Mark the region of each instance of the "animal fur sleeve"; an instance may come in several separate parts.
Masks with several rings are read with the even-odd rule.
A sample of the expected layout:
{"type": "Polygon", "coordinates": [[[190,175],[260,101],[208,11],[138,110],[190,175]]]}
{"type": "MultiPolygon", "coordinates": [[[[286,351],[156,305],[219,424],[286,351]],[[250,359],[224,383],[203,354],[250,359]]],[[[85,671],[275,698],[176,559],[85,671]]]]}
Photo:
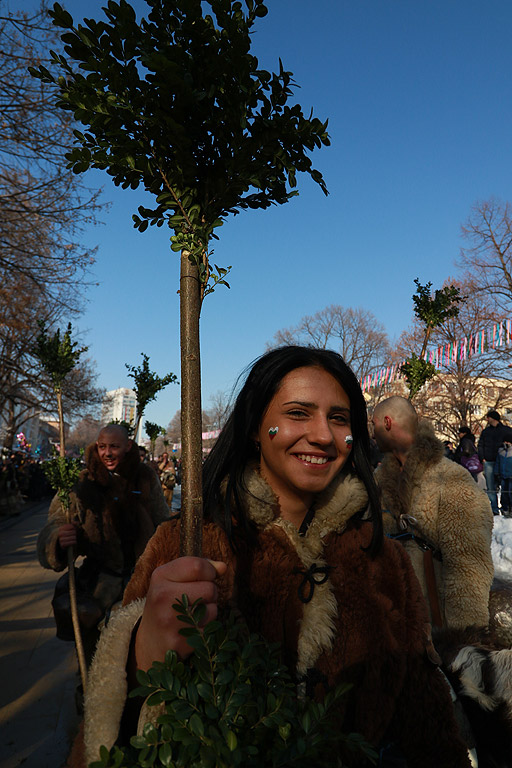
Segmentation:
{"type": "Polygon", "coordinates": [[[487,626],[489,618],[488,609],[489,594],[494,572],[491,550],[491,542],[493,517],[488,497],[476,484],[468,472],[463,478],[464,482],[447,482],[443,485],[441,493],[441,505],[444,514],[438,516],[438,539],[443,561],[443,587],[445,606],[445,616],[448,625],[454,628],[464,628],[470,625],[487,626]]]}
{"type": "Polygon", "coordinates": [[[133,575],[125,590],[123,598],[123,605],[127,605],[136,599],[145,597],[149,588],[152,573],[158,567],[170,561],[179,557],[179,524],[177,520],[163,522],[159,525],[137,562],[133,575]]]}
{"type": "MultiPolygon", "coordinates": [[[[124,606],[134,600],[145,597],[149,588],[152,573],[156,568],[179,557],[180,520],[171,520],[163,523],[159,526],[148,543],[143,553],[137,562],[133,575],[125,590],[123,601],[124,606]]],[[[232,564],[233,558],[225,533],[211,523],[205,523],[203,531],[203,557],[232,564]]],[[[233,574],[231,568],[229,574],[219,579],[219,602],[223,601],[233,588],[233,574]]]]}
{"type": "Polygon", "coordinates": [[[99,749],[103,744],[110,749],[117,739],[127,696],[128,688],[126,668],[133,628],[142,614],[144,606],[144,600],[138,600],[125,607],[113,612],[108,625],[101,634],[88,677],[88,684],[85,699],[84,723],[85,765],[99,758],[99,749]]]}
{"type": "MultiPolygon", "coordinates": [[[[66,551],[61,548],[58,541],[58,529],[68,521],[57,494],[53,498],[50,505],[47,522],[38,535],[37,546],[37,552],[39,561],[43,568],[51,569],[55,571],[61,571],[65,569],[68,564],[66,551]]],[[[76,509],[76,497],[73,492],[71,495],[71,507],[72,511],[76,509]]],[[[79,550],[76,554],[81,554],[79,550]]]]}

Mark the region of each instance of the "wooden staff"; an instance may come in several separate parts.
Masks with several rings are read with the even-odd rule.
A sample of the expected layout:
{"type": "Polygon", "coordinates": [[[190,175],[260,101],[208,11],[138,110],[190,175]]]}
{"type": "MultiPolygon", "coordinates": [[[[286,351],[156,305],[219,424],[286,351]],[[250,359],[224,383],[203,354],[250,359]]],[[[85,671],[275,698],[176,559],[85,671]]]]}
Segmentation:
{"type": "MultiPolygon", "coordinates": [[[[79,620],[77,602],[75,559],[75,554],[74,547],[70,546],[67,549],[67,553],[69,576],[69,592],[72,622],[82,684],[83,692],[85,695],[87,680],[87,670],[83,642],[79,620]]],[[[60,456],[65,459],[65,447],[64,422],[62,402],[62,394],[59,388],[56,393],[57,399],[59,420],[60,442],[60,456]]],[[[66,519],[67,523],[72,523],[68,497],[68,502],[65,507],[66,519]]]]}
{"type": "Polygon", "coordinates": [[[181,390],[182,442],[182,503],[180,537],[180,555],[202,556],[202,450],[201,427],[201,390],[199,328],[200,309],[201,305],[199,271],[197,266],[190,261],[188,251],[182,251],[181,258],[180,285],[180,329],[182,386],[181,390]]]}

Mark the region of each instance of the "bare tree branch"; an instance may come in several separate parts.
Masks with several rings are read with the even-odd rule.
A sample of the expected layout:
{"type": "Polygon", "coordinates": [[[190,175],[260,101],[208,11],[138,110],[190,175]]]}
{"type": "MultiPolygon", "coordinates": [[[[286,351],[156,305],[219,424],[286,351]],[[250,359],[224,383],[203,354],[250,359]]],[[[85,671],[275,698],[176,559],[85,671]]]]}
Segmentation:
{"type": "Polygon", "coordinates": [[[389,360],[390,348],[387,334],[383,326],[369,310],[346,308],[339,305],[331,305],[311,316],[305,316],[296,327],[292,327],[276,332],[273,341],[266,347],[271,348],[285,344],[300,344],[324,349],[329,347],[339,352],[358,378],[362,377],[377,370],[389,360]]]}
{"type": "Polygon", "coordinates": [[[0,72],[0,270],[5,273],[17,272],[29,279],[33,287],[45,288],[52,297],[60,299],[71,314],[79,307],[83,288],[91,280],[90,271],[94,258],[94,249],[84,248],[80,241],[84,225],[95,222],[99,207],[99,191],[88,189],[79,177],[66,168],[65,154],[73,145],[73,125],[69,114],[55,108],[51,95],[43,85],[29,74],[28,67],[48,62],[50,47],[58,50],[61,44],[47,14],[47,3],[43,1],[38,11],[30,15],[26,12],[9,13],[4,0],[0,0],[0,72]],[[61,291],[62,283],[66,283],[66,292],[61,291]]]}
{"type": "Polygon", "coordinates": [[[468,245],[460,254],[460,265],[471,275],[474,289],[479,294],[492,294],[495,303],[502,312],[509,313],[512,309],[512,205],[508,202],[504,203],[494,199],[475,204],[466,223],[462,228],[462,233],[468,245]]]}

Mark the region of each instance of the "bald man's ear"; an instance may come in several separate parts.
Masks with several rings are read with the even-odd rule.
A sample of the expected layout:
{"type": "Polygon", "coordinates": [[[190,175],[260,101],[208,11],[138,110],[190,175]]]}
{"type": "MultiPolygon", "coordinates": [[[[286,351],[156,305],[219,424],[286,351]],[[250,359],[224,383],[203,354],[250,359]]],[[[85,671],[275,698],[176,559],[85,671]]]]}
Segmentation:
{"type": "Polygon", "coordinates": [[[383,419],[386,430],[389,431],[391,430],[392,422],[391,418],[389,416],[385,416],[384,419],[383,419]]]}
{"type": "Polygon", "coordinates": [[[128,450],[127,448],[128,452],[131,448],[133,444],[133,440],[132,439],[128,439],[127,443],[128,445],[128,450]]]}

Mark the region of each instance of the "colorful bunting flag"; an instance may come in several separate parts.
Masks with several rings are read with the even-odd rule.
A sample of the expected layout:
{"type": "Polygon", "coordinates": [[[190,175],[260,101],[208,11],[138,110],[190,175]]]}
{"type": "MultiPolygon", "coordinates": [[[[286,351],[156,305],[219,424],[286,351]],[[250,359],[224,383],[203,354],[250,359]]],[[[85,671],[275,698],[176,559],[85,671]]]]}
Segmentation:
{"type": "MultiPolygon", "coordinates": [[[[493,324],[492,328],[482,330],[463,338],[462,340],[453,342],[426,352],[424,358],[438,369],[463,360],[476,354],[483,354],[486,349],[499,347],[510,344],[512,340],[512,319],[507,319],[493,324]]],[[[376,387],[402,378],[401,369],[403,361],[381,369],[373,374],[368,374],[359,381],[363,392],[376,387]]]]}

